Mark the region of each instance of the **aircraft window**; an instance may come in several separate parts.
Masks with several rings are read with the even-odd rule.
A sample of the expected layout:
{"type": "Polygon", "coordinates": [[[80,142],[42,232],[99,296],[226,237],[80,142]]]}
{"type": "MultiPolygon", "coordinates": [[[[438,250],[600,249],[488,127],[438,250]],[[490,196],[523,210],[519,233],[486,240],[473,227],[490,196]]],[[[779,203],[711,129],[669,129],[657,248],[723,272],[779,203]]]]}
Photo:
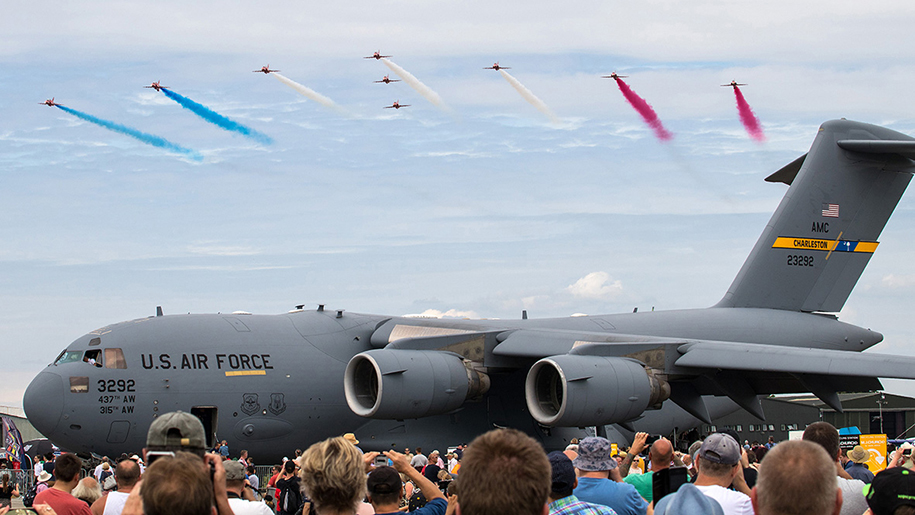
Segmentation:
{"type": "Polygon", "coordinates": [[[70,382],[70,393],[87,393],[89,385],[89,380],[87,376],[72,376],[69,378],[70,382]]]}
{"type": "Polygon", "coordinates": [[[64,351],[58,358],[55,362],[55,365],[63,364],[73,362],[79,361],[82,356],[82,351],[64,351]]]}
{"type": "Polygon", "coordinates": [[[126,361],[124,357],[122,349],[118,348],[104,348],[105,364],[105,368],[114,369],[127,369],[126,361]]]}
{"type": "Polygon", "coordinates": [[[96,346],[100,345],[101,341],[100,338],[96,337],[97,338],[92,338],[89,343],[89,346],[96,346]]]}
{"type": "Polygon", "coordinates": [[[83,358],[83,361],[92,365],[96,366],[101,367],[100,356],[101,352],[98,348],[93,350],[87,350],[83,358]]]}

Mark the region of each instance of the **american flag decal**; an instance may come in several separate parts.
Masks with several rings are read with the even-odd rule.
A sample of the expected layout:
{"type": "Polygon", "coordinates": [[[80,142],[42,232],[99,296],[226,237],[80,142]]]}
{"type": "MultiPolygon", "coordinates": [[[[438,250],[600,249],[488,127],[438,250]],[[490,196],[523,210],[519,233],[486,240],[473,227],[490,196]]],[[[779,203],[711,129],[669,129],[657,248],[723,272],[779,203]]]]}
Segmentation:
{"type": "Polygon", "coordinates": [[[839,218],[839,204],[829,204],[823,203],[822,216],[824,217],[828,217],[839,218]]]}

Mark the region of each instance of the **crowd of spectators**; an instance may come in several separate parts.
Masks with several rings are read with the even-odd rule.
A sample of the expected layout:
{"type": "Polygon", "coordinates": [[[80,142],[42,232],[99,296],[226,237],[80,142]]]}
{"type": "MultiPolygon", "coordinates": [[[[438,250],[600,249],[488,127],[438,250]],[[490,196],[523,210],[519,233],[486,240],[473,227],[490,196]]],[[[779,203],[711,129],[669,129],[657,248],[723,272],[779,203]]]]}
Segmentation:
{"type": "MultiPolygon", "coordinates": [[[[72,453],[48,458],[37,467],[33,509],[39,515],[390,515],[408,511],[420,515],[646,515],[650,514],[777,515],[915,515],[915,473],[909,448],[901,447],[890,458],[886,469],[875,473],[867,468],[869,452],[860,446],[841,452],[837,428],[820,421],[807,427],[801,440],[740,445],[736,434],[716,433],[679,448],[665,438],[636,433],[630,446],[617,449],[605,438],[594,436],[572,441],[565,450],[546,453],[540,443],[518,430],[496,429],[443,454],[436,450],[363,452],[354,433],[317,442],[276,467],[262,488],[251,457],[243,450],[232,460],[225,440],[207,452],[202,424],[194,416],[179,411],[160,416],[150,428],[143,454],[104,460],[80,480],[83,462],[72,453]]],[[[0,480],[0,515],[11,509],[5,495],[22,495],[6,476],[0,480]]]]}

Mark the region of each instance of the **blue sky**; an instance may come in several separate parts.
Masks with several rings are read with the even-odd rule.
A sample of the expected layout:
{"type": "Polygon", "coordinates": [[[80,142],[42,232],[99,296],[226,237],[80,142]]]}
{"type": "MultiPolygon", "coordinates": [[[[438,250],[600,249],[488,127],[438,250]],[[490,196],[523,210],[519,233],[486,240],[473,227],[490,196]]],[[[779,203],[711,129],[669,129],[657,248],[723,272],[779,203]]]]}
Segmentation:
{"type": "MultiPolygon", "coordinates": [[[[303,303],[361,312],[401,315],[431,310],[491,318],[518,317],[524,308],[534,317],[709,306],[721,298],[786,189],[762,179],[807,150],[821,121],[841,117],[882,124],[915,136],[909,90],[915,81],[915,57],[907,39],[915,6],[905,2],[751,2],[747,1],[545,2],[404,2],[283,2],[37,2],[6,5],[0,21],[0,236],[0,333],[8,362],[16,363],[0,390],[0,404],[20,405],[24,385],[72,339],[111,322],[152,315],[160,304],[166,313],[246,311],[277,314],[303,303]],[[202,154],[200,163],[83,122],[59,110],[36,105],[51,97],[72,108],[165,138],[202,154]],[[145,85],[156,81],[274,139],[267,146],[207,123],[145,85]],[[610,81],[599,77],[614,70],[629,75],[628,84],[651,103],[676,139],[660,145],[610,81]],[[390,71],[380,62],[361,58],[379,49],[438,93],[454,113],[432,106],[404,84],[372,84],[390,71]],[[755,144],[741,128],[730,89],[718,87],[732,79],[749,83],[743,92],[761,120],[769,140],[755,144]],[[267,75],[250,73],[268,63],[286,76],[332,99],[352,114],[346,117],[306,99],[267,75]],[[481,69],[497,60],[563,120],[553,125],[496,73],[481,69]],[[381,109],[396,99],[413,107],[397,111],[381,109]]],[[[915,290],[915,202],[908,192],[891,218],[879,249],[839,318],[886,334],[876,351],[913,355],[915,333],[906,320],[915,290]]],[[[914,395],[913,384],[887,381],[889,391],[914,395]]]]}

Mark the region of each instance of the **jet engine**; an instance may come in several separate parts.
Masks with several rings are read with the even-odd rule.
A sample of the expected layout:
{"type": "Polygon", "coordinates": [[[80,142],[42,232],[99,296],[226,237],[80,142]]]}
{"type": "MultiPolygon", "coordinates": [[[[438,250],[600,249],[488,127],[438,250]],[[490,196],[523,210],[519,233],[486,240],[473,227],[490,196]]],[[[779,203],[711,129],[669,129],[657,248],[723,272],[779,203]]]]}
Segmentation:
{"type": "Polygon", "coordinates": [[[525,391],[526,402],[530,413],[540,423],[549,426],[582,427],[612,424],[634,419],[647,409],[661,404],[670,394],[670,385],[637,361],[625,358],[577,355],[558,355],[541,359],[532,366],[526,378],[525,391]]]}
{"type": "Polygon", "coordinates": [[[353,412],[364,417],[380,419],[401,419],[416,418],[447,413],[459,408],[467,400],[482,397],[489,389],[490,381],[487,375],[472,368],[471,363],[455,353],[440,351],[431,351],[379,349],[363,352],[350,359],[345,372],[344,386],[347,403],[353,412]]]}

